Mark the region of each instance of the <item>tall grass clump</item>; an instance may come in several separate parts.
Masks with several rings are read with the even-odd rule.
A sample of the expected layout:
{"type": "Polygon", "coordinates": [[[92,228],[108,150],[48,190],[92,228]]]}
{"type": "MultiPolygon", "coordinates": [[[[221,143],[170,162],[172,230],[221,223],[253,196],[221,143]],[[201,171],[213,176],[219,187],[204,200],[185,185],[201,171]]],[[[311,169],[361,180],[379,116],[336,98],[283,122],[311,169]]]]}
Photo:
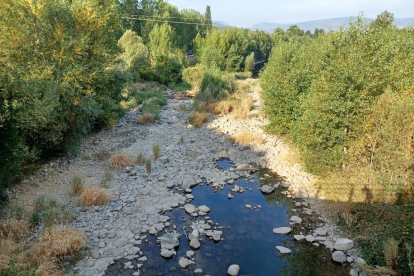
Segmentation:
{"type": "Polygon", "coordinates": [[[160,147],[158,143],[157,145],[153,146],[153,153],[155,161],[159,158],[160,151],[160,147]]]}
{"type": "Polygon", "coordinates": [[[116,170],[120,170],[124,167],[131,166],[133,166],[134,163],[132,158],[128,155],[123,153],[115,153],[115,154],[111,156],[111,158],[107,161],[107,165],[112,168],[116,170]]]}
{"type": "Polygon", "coordinates": [[[77,195],[80,195],[82,192],[84,188],[84,183],[83,179],[79,176],[75,176],[71,181],[71,184],[73,192],[77,195]]]}

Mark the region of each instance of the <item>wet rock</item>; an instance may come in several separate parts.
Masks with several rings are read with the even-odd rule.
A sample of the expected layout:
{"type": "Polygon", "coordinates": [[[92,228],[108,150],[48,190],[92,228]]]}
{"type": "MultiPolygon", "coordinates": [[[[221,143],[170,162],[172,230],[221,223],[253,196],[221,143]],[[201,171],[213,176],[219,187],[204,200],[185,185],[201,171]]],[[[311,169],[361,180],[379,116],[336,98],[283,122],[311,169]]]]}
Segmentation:
{"type": "Polygon", "coordinates": [[[332,253],[332,259],[336,262],[342,262],[340,263],[346,262],[347,258],[345,254],[341,251],[334,251],[336,252],[332,253]]]}
{"type": "Polygon", "coordinates": [[[253,207],[251,205],[247,204],[246,203],[245,208],[251,209],[253,207]]]}
{"type": "Polygon", "coordinates": [[[341,250],[343,251],[351,249],[353,246],[353,242],[352,240],[340,238],[341,239],[337,239],[336,243],[335,241],[334,249],[337,250],[341,250]]]}
{"type": "Polygon", "coordinates": [[[196,269],[194,272],[194,274],[198,275],[202,275],[203,274],[203,270],[201,269],[196,269]]]}
{"type": "Polygon", "coordinates": [[[285,247],[280,246],[276,246],[276,249],[282,254],[289,254],[293,252],[289,249],[285,247]]]}
{"type": "Polygon", "coordinates": [[[307,235],[305,238],[307,242],[311,242],[311,243],[315,241],[316,240],[314,236],[310,235],[307,235]]]}
{"type": "Polygon", "coordinates": [[[274,191],[274,187],[273,186],[265,185],[261,187],[261,188],[262,193],[268,194],[273,192],[274,191]]]}
{"type": "Polygon", "coordinates": [[[204,213],[209,213],[210,212],[210,208],[204,205],[203,205],[198,208],[198,209],[204,213]]]}
{"type": "Polygon", "coordinates": [[[230,199],[234,198],[234,196],[230,194],[228,194],[228,199],[230,199]]]}
{"type": "Polygon", "coordinates": [[[189,260],[186,258],[182,257],[179,261],[179,266],[184,269],[187,268],[189,264],[189,260]]]}
{"type": "Polygon", "coordinates": [[[228,271],[227,271],[230,276],[237,276],[240,270],[240,269],[239,265],[235,264],[231,265],[230,266],[228,269],[228,271]]]}
{"type": "Polygon", "coordinates": [[[248,164],[239,164],[241,165],[236,165],[236,169],[239,171],[254,172],[257,170],[252,166],[248,164]]]}
{"type": "Polygon", "coordinates": [[[305,236],[303,235],[294,235],[294,238],[295,240],[300,242],[301,241],[305,240],[305,236]]]}
{"type": "Polygon", "coordinates": [[[169,249],[173,249],[175,247],[179,245],[179,239],[180,235],[179,234],[174,232],[175,233],[168,233],[159,238],[159,239],[161,243],[161,248],[169,249]]]}
{"type": "Polygon", "coordinates": [[[171,250],[166,249],[162,249],[160,255],[161,253],[161,256],[165,258],[169,258],[174,255],[173,252],[169,251],[171,250]]]}
{"type": "Polygon", "coordinates": [[[301,223],[302,221],[302,219],[300,217],[296,216],[292,216],[290,219],[291,222],[294,223],[301,223]]]}
{"type": "Polygon", "coordinates": [[[290,233],[292,229],[289,227],[281,227],[279,228],[274,228],[273,231],[275,234],[286,234],[290,233]]]}
{"type": "Polygon", "coordinates": [[[192,241],[191,239],[190,246],[191,248],[196,249],[200,248],[200,241],[199,243],[198,239],[193,239],[192,241]]]}
{"type": "Polygon", "coordinates": [[[195,213],[196,211],[196,209],[194,205],[190,204],[186,204],[184,207],[185,211],[189,214],[195,213]]]}

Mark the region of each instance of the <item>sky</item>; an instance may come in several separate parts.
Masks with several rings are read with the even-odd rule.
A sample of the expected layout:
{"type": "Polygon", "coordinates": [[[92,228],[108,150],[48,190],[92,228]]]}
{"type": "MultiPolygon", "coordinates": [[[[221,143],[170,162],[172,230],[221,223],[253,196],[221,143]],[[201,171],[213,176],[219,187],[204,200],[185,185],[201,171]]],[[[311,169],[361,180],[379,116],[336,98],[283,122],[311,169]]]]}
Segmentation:
{"type": "Polygon", "coordinates": [[[239,27],[248,27],[261,22],[265,22],[285,24],[324,19],[342,17],[357,16],[360,12],[364,12],[364,16],[375,19],[377,15],[386,10],[394,14],[394,18],[403,18],[414,17],[414,0],[256,0],[252,1],[242,0],[168,0],[169,3],[176,6],[180,9],[193,9],[204,13],[207,5],[210,5],[212,14],[213,21],[223,21],[228,24],[239,27]]]}

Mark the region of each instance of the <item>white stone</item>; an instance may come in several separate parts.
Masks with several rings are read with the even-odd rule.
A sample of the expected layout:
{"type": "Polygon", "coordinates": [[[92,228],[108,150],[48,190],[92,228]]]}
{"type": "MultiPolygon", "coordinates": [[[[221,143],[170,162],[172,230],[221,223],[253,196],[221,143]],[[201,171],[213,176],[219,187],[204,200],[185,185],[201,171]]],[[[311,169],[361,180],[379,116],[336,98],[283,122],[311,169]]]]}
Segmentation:
{"type": "Polygon", "coordinates": [[[307,235],[305,238],[307,242],[311,242],[311,243],[315,241],[315,237],[311,235],[307,235]]]}
{"type": "Polygon", "coordinates": [[[303,235],[294,235],[294,239],[297,241],[299,241],[299,242],[304,240],[305,238],[305,236],[303,235]]]}
{"type": "Polygon", "coordinates": [[[230,265],[230,267],[228,269],[228,274],[231,276],[237,276],[240,270],[240,269],[239,265],[233,264],[234,265],[230,265]]]}
{"type": "Polygon", "coordinates": [[[291,222],[294,223],[301,223],[302,221],[302,219],[300,217],[296,216],[292,216],[290,219],[291,222]]]}
{"type": "Polygon", "coordinates": [[[274,191],[274,187],[273,186],[265,185],[261,187],[261,191],[266,194],[272,193],[274,191]]]}
{"type": "Polygon", "coordinates": [[[332,253],[332,259],[336,262],[340,262],[342,263],[347,261],[347,258],[345,254],[341,251],[334,251],[336,252],[332,253]]]}
{"type": "Polygon", "coordinates": [[[276,249],[282,254],[289,254],[293,252],[289,249],[285,247],[280,246],[276,246],[276,249]]]}
{"type": "Polygon", "coordinates": [[[189,260],[185,258],[181,258],[179,261],[179,266],[182,268],[187,268],[189,264],[189,260]]]}
{"type": "Polygon", "coordinates": [[[196,211],[196,209],[194,205],[190,204],[186,204],[184,207],[185,211],[189,214],[195,213],[196,211]]]}
{"type": "Polygon", "coordinates": [[[273,231],[275,234],[286,234],[290,233],[292,229],[289,227],[281,227],[279,228],[274,228],[273,231]]]}
{"type": "Polygon", "coordinates": [[[200,206],[198,209],[201,211],[205,213],[209,213],[210,212],[210,208],[204,205],[200,206]]]}
{"type": "Polygon", "coordinates": [[[193,239],[192,241],[191,239],[190,246],[191,248],[196,249],[200,248],[200,241],[199,243],[198,239],[193,239]]]}
{"type": "Polygon", "coordinates": [[[336,240],[334,247],[335,250],[339,250],[343,251],[351,249],[353,246],[353,242],[352,240],[340,238],[336,240]]]}
{"type": "Polygon", "coordinates": [[[161,253],[160,253],[162,257],[166,258],[170,258],[173,254],[174,253],[167,249],[161,249],[161,253]]]}

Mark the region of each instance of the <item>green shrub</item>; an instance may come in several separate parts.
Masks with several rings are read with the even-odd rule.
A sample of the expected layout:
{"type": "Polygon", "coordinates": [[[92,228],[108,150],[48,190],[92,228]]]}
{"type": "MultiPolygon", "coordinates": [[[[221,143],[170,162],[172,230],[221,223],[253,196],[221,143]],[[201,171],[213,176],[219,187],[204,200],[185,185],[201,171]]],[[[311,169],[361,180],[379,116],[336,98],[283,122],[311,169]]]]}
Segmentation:
{"type": "Polygon", "coordinates": [[[225,73],[217,69],[213,69],[209,70],[206,70],[201,83],[201,91],[196,94],[195,99],[202,101],[209,102],[216,99],[223,99],[227,97],[235,91],[236,87],[236,83],[233,76],[229,73],[225,73]]]}
{"type": "Polygon", "coordinates": [[[204,65],[200,64],[195,65],[197,66],[185,68],[182,73],[182,76],[183,80],[192,85],[193,88],[199,88],[201,87],[201,83],[204,75],[205,69],[204,65]]]}

